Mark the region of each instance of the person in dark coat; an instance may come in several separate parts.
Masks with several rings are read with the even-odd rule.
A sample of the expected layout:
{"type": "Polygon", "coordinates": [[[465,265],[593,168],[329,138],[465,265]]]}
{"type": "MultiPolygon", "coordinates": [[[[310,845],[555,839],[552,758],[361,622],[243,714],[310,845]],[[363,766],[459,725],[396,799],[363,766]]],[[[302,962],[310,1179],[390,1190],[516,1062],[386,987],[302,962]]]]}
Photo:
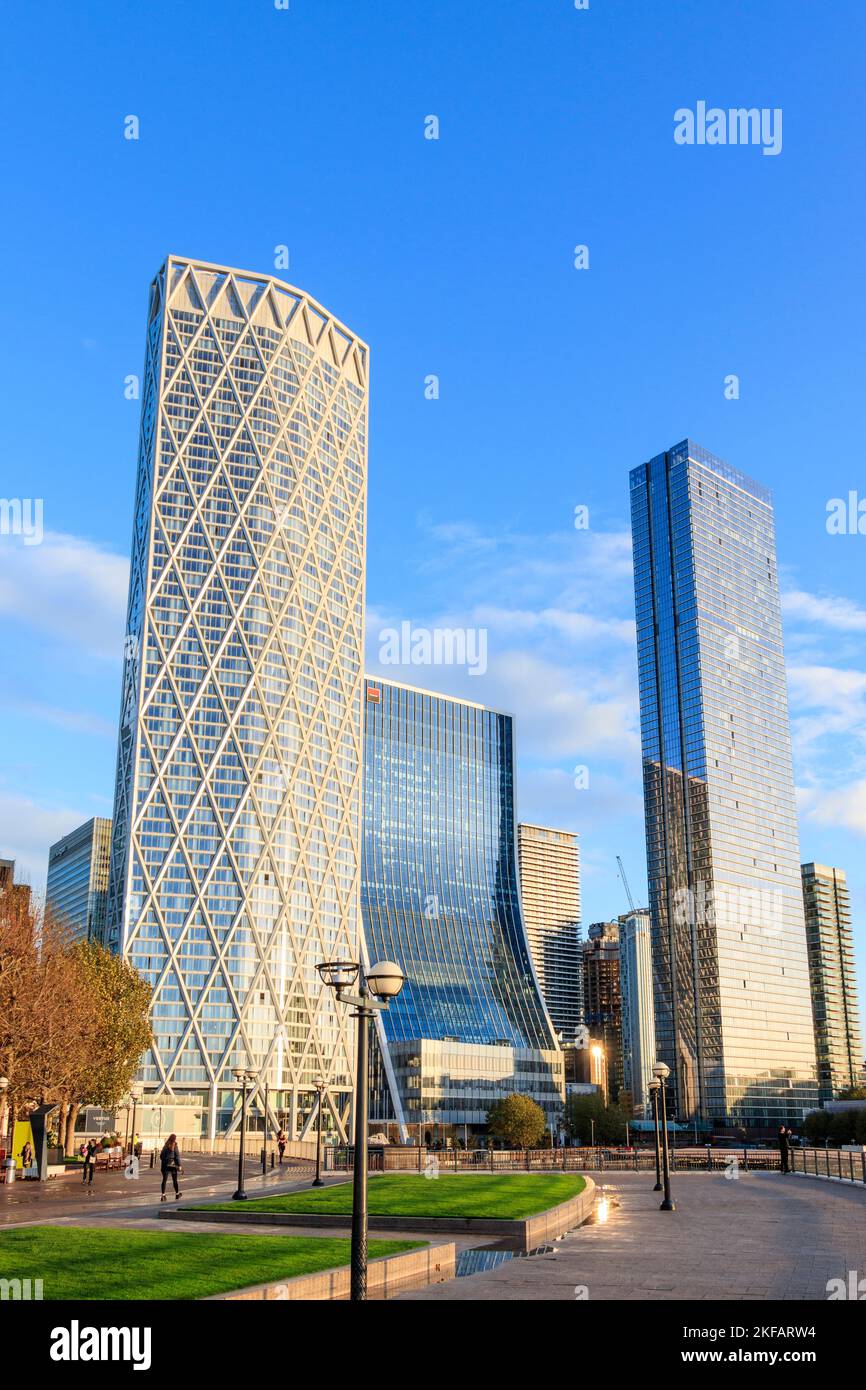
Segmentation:
{"type": "Polygon", "coordinates": [[[96,1162],[96,1158],[99,1148],[98,1142],[94,1139],[88,1139],[84,1147],[84,1152],[83,1183],[87,1185],[88,1193],[91,1193],[96,1162]]]}
{"type": "Polygon", "coordinates": [[[182,1170],[181,1156],[177,1141],[177,1134],[171,1133],[168,1138],[160,1153],[160,1164],[162,1177],[161,1190],[161,1201],[166,1201],[166,1187],[169,1176],[171,1176],[176,1200],[182,1195],[178,1186],[178,1175],[182,1170]]]}
{"type": "Polygon", "coordinates": [[[790,1171],[789,1166],[789,1148],[790,1132],[784,1124],[779,1127],[778,1139],[781,1161],[781,1173],[787,1173],[790,1171]]]}

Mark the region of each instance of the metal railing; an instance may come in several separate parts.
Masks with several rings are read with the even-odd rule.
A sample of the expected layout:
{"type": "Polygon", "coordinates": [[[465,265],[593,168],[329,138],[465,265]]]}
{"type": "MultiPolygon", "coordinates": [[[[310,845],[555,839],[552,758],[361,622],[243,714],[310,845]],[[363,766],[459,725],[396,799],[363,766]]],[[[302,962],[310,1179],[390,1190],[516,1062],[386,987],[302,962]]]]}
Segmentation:
{"type": "Polygon", "coordinates": [[[822,1148],[793,1148],[790,1152],[790,1165],[793,1172],[798,1172],[810,1176],[829,1178],[866,1185],[866,1153],[849,1150],[822,1148]]]}
{"type": "MultiPolygon", "coordinates": [[[[598,1145],[535,1150],[431,1149],[415,1147],[372,1147],[370,1153],[370,1172],[429,1172],[432,1167],[441,1172],[488,1172],[497,1173],[523,1171],[551,1172],[588,1171],[655,1171],[655,1148],[620,1149],[598,1145]]],[[[780,1170],[781,1162],[778,1149],[670,1148],[670,1170],[682,1172],[727,1172],[734,1165],[745,1170],[780,1170]]],[[[325,1171],[348,1172],[353,1168],[353,1148],[331,1147],[325,1151],[325,1171]]]]}

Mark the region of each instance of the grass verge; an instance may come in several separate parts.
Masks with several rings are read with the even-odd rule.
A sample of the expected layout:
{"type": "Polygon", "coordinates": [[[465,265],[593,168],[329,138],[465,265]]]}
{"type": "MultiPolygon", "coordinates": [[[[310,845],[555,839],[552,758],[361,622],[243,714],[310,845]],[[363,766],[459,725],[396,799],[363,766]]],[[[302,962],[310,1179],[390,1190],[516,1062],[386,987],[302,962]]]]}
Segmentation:
{"type": "MultiPolygon", "coordinates": [[[[421,1174],[387,1174],[370,1178],[368,1193],[369,1215],[395,1216],[526,1219],[579,1195],[585,1185],[584,1177],[576,1174],[441,1175],[433,1180],[421,1174]]],[[[276,1213],[351,1214],[352,1182],[347,1182],[302,1192],[251,1199],[245,1204],[245,1210],[276,1213]]],[[[237,1211],[237,1202],[199,1205],[193,1209],[237,1211]]]]}
{"type": "MultiPolygon", "coordinates": [[[[42,1279],[44,1300],[86,1299],[91,1300],[194,1299],[262,1283],[343,1266],[349,1262],[350,1244],[347,1238],[209,1234],[184,1231],[159,1232],[93,1228],[32,1226],[0,1233],[0,1279],[42,1279]]],[[[370,1260],[420,1247],[421,1242],[398,1240],[370,1240],[370,1260]]]]}

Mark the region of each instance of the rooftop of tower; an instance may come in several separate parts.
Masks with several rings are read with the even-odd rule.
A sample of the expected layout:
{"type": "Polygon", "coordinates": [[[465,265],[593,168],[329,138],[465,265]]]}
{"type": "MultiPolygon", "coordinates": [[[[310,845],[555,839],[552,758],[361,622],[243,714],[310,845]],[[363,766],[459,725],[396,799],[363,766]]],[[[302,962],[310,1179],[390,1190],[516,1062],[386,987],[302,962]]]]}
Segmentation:
{"type": "Polygon", "coordinates": [[[267,271],[260,272],[208,262],[201,259],[186,257],[172,253],[167,255],[153,278],[155,283],[165,269],[170,291],[176,286],[171,271],[190,269],[210,276],[231,277],[238,292],[244,301],[244,308],[249,311],[256,301],[250,297],[257,294],[260,298],[263,287],[268,287],[293,301],[304,301],[309,309],[322,320],[321,331],[329,324],[359,348],[366,355],[369,346],[362,337],[334,315],[330,310],[306,291],[267,271]]]}
{"type": "Polygon", "coordinates": [[[367,673],[364,678],[366,683],[376,686],[386,685],[436,699],[502,715],[508,718],[514,717],[511,712],[493,709],[489,706],[457,695],[453,695],[440,691],[435,691],[420,687],[388,677],[367,673]]]}
{"type": "MultiPolygon", "coordinates": [[[[717,474],[727,482],[739,488],[760,502],[768,506],[772,506],[772,493],[770,489],[707,450],[691,438],[687,437],[648,461],[653,464],[664,460],[666,456],[674,463],[683,462],[688,459],[704,467],[717,474]]],[[[629,472],[633,487],[642,481],[645,465],[639,465],[629,472]]]]}

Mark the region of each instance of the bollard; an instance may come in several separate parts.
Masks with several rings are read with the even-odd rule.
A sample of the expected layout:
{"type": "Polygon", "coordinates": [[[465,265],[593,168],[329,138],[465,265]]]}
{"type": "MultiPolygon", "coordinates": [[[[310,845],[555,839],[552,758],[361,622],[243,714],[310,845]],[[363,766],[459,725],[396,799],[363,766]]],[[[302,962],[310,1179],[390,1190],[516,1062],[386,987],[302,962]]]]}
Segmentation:
{"type": "Polygon", "coordinates": [[[273,1150],[271,1150],[270,1157],[270,1167],[273,1171],[275,1164],[275,1155],[273,1150]]]}
{"type": "Polygon", "coordinates": [[[153,1169],[155,1165],[155,1149],[152,1149],[150,1153],[150,1160],[149,1165],[150,1169],[153,1169]]]}

